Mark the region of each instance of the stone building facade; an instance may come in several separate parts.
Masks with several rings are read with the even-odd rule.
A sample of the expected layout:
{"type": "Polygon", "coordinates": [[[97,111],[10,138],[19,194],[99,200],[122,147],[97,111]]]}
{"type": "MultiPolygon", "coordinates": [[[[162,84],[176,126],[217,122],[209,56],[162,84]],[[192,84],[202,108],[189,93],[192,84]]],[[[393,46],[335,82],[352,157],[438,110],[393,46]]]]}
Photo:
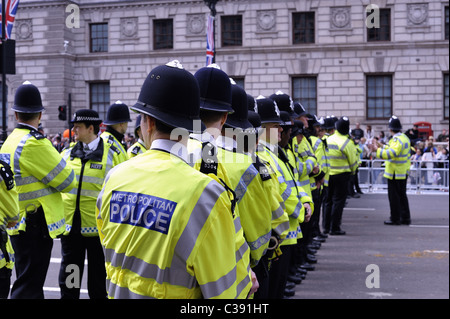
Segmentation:
{"type": "MultiPolygon", "coordinates": [[[[413,3],[406,0],[221,0],[216,4],[216,63],[255,97],[259,95],[267,96],[279,90],[289,94],[319,116],[332,115],[347,115],[353,123],[370,124],[376,131],[387,130],[387,119],[393,114],[400,117],[405,128],[418,121],[430,122],[436,134],[448,126],[448,77],[449,71],[448,2],[439,0],[419,0],[413,3]],[[377,28],[381,33],[372,33],[377,28]]],[[[67,123],[59,120],[57,107],[66,103],[71,93],[72,111],[82,108],[95,108],[104,116],[105,107],[119,99],[130,106],[136,102],[141,86],[150,69],[176,58],[192,73],[205,65],[206,21],[209,11],[203,0],[131,0],[127,1],[105,0],[43,1],[21,0],[12,36],[16,41],[16,74],[7,77],[9,107],[14,99],[14,92],[23,81],[28,80],[40,88],[46,109],[42,121],[47,134],[54,134],[67,128],[67,123]]],[[[8,132],[15,126],[12,112],[8,109],[8,132]]]]}

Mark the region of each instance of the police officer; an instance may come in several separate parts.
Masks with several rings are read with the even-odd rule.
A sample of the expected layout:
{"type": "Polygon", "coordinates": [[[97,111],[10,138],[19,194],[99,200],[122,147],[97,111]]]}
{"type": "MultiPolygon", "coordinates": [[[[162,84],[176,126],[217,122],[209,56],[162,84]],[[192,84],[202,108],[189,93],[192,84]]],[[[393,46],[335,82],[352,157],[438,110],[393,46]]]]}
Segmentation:
{"type": "Polygon", "coordinates": [[[113,145],[117,148],[117,152],[122,163],[128,159],[127,150],[126,146],[122,143],[123,139],[128,127],[128,122],[132,122],[131,121],[129,110],[127,105],[122,102],[123,101],[118,100],[109,107],[107,113],[106,119],[103,123],[107,126],[106,131],[101,134],[101,138],[106,142],[113,145]]]}
{"type": "Polygon", "coordinates": [[[88,292],[91,299],[106,299],[105,283],[106,273],[104,263],[104,257],[98,234],[95,211],[96,201],[101,189],[105,177],[112,167],[120,163],[114,150],[115,146],[105,142],[98,134],[102,120],[96,111],[88,109],[82,109],[75,112],[72,120],[74,137],[77,143],[62,153],[63,157],[74,171],[77,177],[76,188],[63,195],[65,209],[66,223],[65,235],[61,239],[61,249],[62,259],[59,276],[59,282],[62,299],[79,299],[80,287],[67,287],[66,281],[71,272],[66,270],[69,265],[77,265],[81,274],[83,273],[85,256],[87,252],[88,266],[88,292]]]}
{"type": "Polygon", "coordinates": [[[236,257],[234,245],[229,244],[234,241],[235,231],[230,201],[224,187],[215,180],[189,167],[186,144],[188,137],[183,134],[170,138],[175,127],[179,133],[193,130],[195,120],[199,118],[199,108],[200,100],[198,83],[191,73],[185,70],[177,60],[153,69],[144,82],[137,102],[131,109],[142,114],[141,127],[145,144],[150,150],[114,168],[109,174],[97,202],[99,212],[98,227],[105,253],[107,276],[107,289],[109,298],[236,298],[236,257]]]}
{"type": "Polygon", "coordinates": [[[394,114],[389,121],[389,128],[393,136],[386,146],[375,144],[368,144],[372,151],[376,152],[376,157],[382,159],[386,160],[385,167],[384,177],[388,179],[388,195],[390,206],[390,219],[384,222],[387,225],[399,225],[404,224],[409,225],[411,222],[409,204],[406,192],[407,177],[409,173],[410,165],[410,152],[411,144],[409,138],[403,133],[401,133],[402,127],[400,120],[394,114]]]}
{"type": "Polygon", "coordinates": [[[327,138],[327,143],[329,151],[330,173],[329,186],[326,201],[326,208],[325,215],[330,216],[330,225],[331,229],[325,229],[324,232],[333,235],[344,235],[347,233],[341,229],[342,215],[346,200],[348,187],[347,187],[350,176],[356,172],[357,166],[357,162],[355,145],[349,137],[349,132],[350,122],[348,118],[344,116],[339,119],[335,124],[336,130],[334,134],[327,138]]]}
{"type": "Polygon", "coordinates": [[[12,109],[15,113],[18,124],[5,142],[0,151],[0,157],[10,165],[15,175],[15,180],[19,196],[20,216],[20,221],[15,227],[8,229],[15,252],[15,266],[17,277],[11,292],[11,298],[24,298],[31,299],[44,297],[43,287],[50,261],[53,239],[62,234],[65,229],[64,206],[60,192],[69,192],[75,185],[75,177],[73,171],[49,141],[37,129],[43,109],[40,93],[37,87],[27,81],[17,88],[12,109]]]}
{"type": "Polygon", "coordinates": [[[10,280],[12,271],[14,264],[14,251],[11,245],[7,232],[7,228],[13,227],[18,222],[19,216],[19,207],[17,190],[14,182],[13,173],[9,165],[0,159],[0,299],[5,299],[8,297],[10,289],[10,280]]]}
{"type": "Polygon", "coordinates": [[[127,151],[128,157],[131,158],[143,153],[147,150],[144,142],[142,136],[141,128],[140,127],[141,117],[139,114],[136,119],[135,129],[134,131],[135,135],[138,139],[127,151]]]}
{"type": "MultiPolygon", "coordinates": [[[[217,162],[223,166],[229,179],[226,185],[231,188],[236,199],[235,215],[236,229],[236,243],[238,294],[239,298],[245,298],[256,291],[258,284],[256,277],[249,267],[257,265],[268,242],[267,234],[270,233],[270,223],[261,222],[261,212],[257,211],[254,202],[254,188],[262,185],[255,183],[250,183],[258,173],[252,164],[252,160],[247,156],[230,152],[223,148],[217,148],[217,162]],[[251,222],[253,218],[259,220],[259,226],[251,222]],[[248,238],[244,238],[245,232],[249,233],[248,238]],[[241,216],[241,211],[247,214],[247,216],[241,216]]],[[[194,75],[199,84],[201,101],[200,106],[200,118],[216,141],[221,136],[223,126],[227,120],[228,113],[234,112],[232,105],[232,85],[227,74],[214,63],[198,70],[194,75]]],[[[245,107],[247,101],[245,96],[245,107]]]]}
{"type": "Polygon", "coordinates": [[[325,165],[326,169],[324,169],[325,173],[323,186],[322,197],[322,212],[323,210],[322,219],[322,226],[323,234],[322,232],[323,237],[328,235],[331,223],[331,210],[326,209],[327,203],[326,205],[326,200],[328,192],[329,181],[330,171],[329,150],[328,146],[327,139],[335,133],[335,127],[333,119],[331,117],[327,116],[321,124],[321,128],[323,131],[323,135],[321,138],[325,147],[325,165]]]}
{"type": "Polygon", "coordinates": [[[269,162],[271,166],[276,173],[279,184],[278,191],[284,201],[285,211],[289,218],[289,229],[288,233],[280,246],[282,254],[278,256],[278,260],[272,262],[271,268],[269,274],[269,281],[270,287],[269,298],[278,299],[283,298],[287,281],[288,273],[288,269],[291,265],[293,249],[297,242],[297,238],[301,236],[301,231],[299,223],[309,218],[310,211],[306,211],[300,199],[297,185],[294,179],[294,175],[288,165],[288,159],[286,155],[278,144],[281,140],[281,135],[282,129],[280,124],[285,124],[280,118],[280,112],[275,101],[260,95],[256,100],[257,104],[256,109],[261,118],[261,122],[264,129],[259,143],[261,146],[257,153],[262,160],[269,162]]]}

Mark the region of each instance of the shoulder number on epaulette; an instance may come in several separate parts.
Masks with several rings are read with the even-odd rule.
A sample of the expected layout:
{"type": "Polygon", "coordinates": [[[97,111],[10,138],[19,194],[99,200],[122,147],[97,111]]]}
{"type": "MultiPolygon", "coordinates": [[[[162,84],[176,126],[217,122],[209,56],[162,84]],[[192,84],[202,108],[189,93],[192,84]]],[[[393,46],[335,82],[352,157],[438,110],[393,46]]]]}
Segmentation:
{"type": "Polygon", "coordinates": [[[0,166],[1,164],[0,170],[0,174],[1,176],[5,182],[6,187],[8,191],[14,188],[14,180],[13,175],[14,175],[9,165],[5,162],[0,160],[0,166]]]}

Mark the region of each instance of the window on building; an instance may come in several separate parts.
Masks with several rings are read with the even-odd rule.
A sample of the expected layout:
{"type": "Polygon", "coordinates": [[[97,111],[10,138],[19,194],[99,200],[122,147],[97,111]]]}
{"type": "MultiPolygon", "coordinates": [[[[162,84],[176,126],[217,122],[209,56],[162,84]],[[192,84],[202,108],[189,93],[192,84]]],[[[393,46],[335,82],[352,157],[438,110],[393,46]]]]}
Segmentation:
{"type": "Polygon", "coordinates": [[[307,76],[305,77],[296,77],[292,78],[292,85],[293,91],[292,98],[294,102],[298,102],[302,104],[307,112],[311,114],[317,114],[317,76],[307,76]]]}
{"type": "Polygon", "coordinates": [[[389,119],[392,114],[392,75],[366,75],[366,97],[367,119],[389,119]]]}
{"type": "Polygon", "coordinates": [[[449,6],[446,6],[445,9],[445,39],[448,40],[449,40],[449,6]]]}
{"type": "Polygon", "coordinates": [[[99,23],[97,24],[90,24],[90,52],[107,52],[108,50],[108,24],[106,23],[99,23]]]}
{"type": "Polygon", "coordinates": [[[104,120],[106,119],[107,111],[110,104],[110,86],[109,82],[94,82],[89,84],[90,109],[97,111],[101,119],[104,120]]]}
{"type": "Polygon", "coordinates": [[[293,44],[315,43],[315,12],[297,12],[293,14],[293,44]]]}
{"type": "Polygon", "coordinates": [[[223,47],[230,46],[242,46],[242,15],[235,15],[231,16],[221,16],[221,33],[222,45],[223,47]]]}
{"type": "MultiPolygon", "coordinates": [[[[379,9],[379,27],[375,26],[371,28],[367,28],[367,42],[378,41],[391,41],[391,16],[390,9],[379,9]]],[[[372,12],[368,12],[367,15],[369,16],[372,12]]]]}
{"type": "Polygon", "coordinates": [[[153,46],[154,50],[167,49],[173,49],[173,19],[157,19],[153,21],[153,46]]]}
{"type": "Polygon", "coordinates": [[[444,76],[444,119],[448,120],[449,118],[449,73],[445,73],[444,76]]]}
{"type": "Polygon", "coordinates": [[[236,85],[237,85],[244,89],[245,89],[245,77],[230,77],[235,81],[236,85]]]}

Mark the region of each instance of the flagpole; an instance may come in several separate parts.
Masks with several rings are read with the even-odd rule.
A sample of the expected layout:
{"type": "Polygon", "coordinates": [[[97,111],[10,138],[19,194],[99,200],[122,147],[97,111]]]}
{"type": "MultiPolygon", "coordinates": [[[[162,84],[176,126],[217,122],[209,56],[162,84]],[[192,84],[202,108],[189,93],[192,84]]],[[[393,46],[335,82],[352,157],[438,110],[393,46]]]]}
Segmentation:
{"type": "Polygon", "coordinates": [[[1,41],[2,43],[1,47],[2,53],[2,59],[1,63],[2,67],[2,134],[1,139],[4,143],[7,137],[7,118],[6,120],[7,114],[7,100],[6,77],[6,44],[5,46],[6,40],[6,1],[2,0],[2,29],[1,41]]]}
{"type": "Polygon", "coordinates": [[[215,17],[217,12],[215,8],[216,4],[219,0],[204,0],[205,4],[207,5],[210,10],[210,14],[213,18],[212,25],[213,32],[212,30],[213,36],[213,44],[214,42],[213,52],[212,63],[215,63],[216,59],[216,52],[215,33],[215,17]]]}

